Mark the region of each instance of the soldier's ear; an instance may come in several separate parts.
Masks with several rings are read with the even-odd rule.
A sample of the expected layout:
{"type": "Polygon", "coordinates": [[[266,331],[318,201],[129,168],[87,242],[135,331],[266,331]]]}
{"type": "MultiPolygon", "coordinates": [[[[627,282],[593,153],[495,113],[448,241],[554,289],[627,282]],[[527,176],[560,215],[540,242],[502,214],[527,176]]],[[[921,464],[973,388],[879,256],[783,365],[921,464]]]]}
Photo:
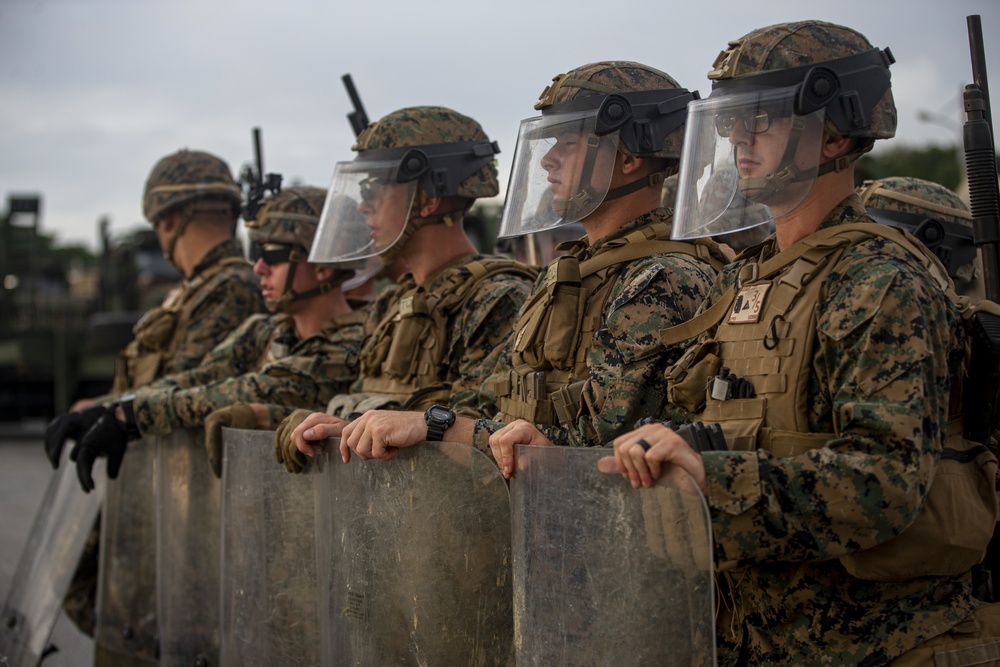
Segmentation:
{"type": "Polygon", "coordinates": [[[826,132],[823,135],[822,157],[826,160],[834,159],[848,152],[853,149],[855,143],[853,139],[846,137],[839,137],[833,136],[826,132]]]}
{"type": "Polygon", "coordinates": [[[619,152],[615,162],[620,162],[620,171],[625,175],[636,173],[642,168],[646,161],[644,158],[624,154],[619,152]]]}
{"type": "Polygon", "coordinates": [[[443,198],[439,197],[426,197],[421,205],[420,212],[421,217],[427,217],[432,215],[440,209],[442,204],[443,198]]]}

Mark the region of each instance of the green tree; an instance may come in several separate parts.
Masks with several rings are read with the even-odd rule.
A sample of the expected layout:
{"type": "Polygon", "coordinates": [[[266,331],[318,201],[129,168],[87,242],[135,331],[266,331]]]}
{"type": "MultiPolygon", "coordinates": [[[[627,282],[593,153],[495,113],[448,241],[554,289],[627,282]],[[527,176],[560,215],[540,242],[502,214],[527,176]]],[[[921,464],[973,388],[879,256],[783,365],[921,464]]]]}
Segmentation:
{"type": "Polygon", "coordinates": [[[866,180],[897,176],[907,176],[933,181],[953,190],[960,184],[963,175],[964,153],[958,146],[931,146],[919,148],[900,146],[885,149],[874,154],[870,153],[858,160],[855,172],[857,185],[866,180]]]}

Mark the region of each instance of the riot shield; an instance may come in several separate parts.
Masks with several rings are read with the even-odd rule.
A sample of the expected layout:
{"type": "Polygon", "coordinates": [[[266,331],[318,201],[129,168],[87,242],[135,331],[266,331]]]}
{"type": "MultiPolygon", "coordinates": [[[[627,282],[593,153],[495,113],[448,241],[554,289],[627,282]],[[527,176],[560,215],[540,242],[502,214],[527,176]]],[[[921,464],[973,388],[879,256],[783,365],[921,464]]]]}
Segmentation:
{"type": "Polygon", "coordinates": [[[451,443],[427,443],[402,450],[390,461],[362,461],[356,458],[346,465],[339,457],[337,440],[329,441],[324,467],[317,479],[316,518],[324,665],[512,665],[513,645],[509,495],[504,481],[492,459],[469,446],[451,443]]]}
{"type": "Polygon", "coordinates": [[[715,664],[711,532],[707,507],[694,482],[682,471],[674,467],[651,489],[634,490],[621,476],[598,473],[597,460],[612,450],[517,445],[517,470],[510,482],[517,665],[571,665],[580,667],[620,664],[708,667],[715,664]]]}
{"type": "Polygon", "coordinates": [[[128,665],[155,665],[157,652],[156,597],[156,511],[155,470],[157,438],[145,438],[129,445],[117,478],[109,483],[102,514],[101,539],[95,634],[95,663],[96,667],[128,665]]]}
{"type": "Polygon", "coordinates": [[[308,466],[302,474],[292,475],[273,459],[274,431],[223,429],[224,453],[222,489],[222,594],[220,626],[221,630],[221,665],[235,667],[318,667],[320,663],[319,611],[315,549],[314,488],[317,466],[308,466]]]}
{"type": "Polygon", "coordinates": [[[218,665],[219,645],[220,562],[220,481],[213,474],[205,450],[202,431],[183,429],[159,438],[156,468],[158,497],[157,518],[157,604],[160,638],[160,667],[214,667],[218,665]]]}
{"type": "Polygon", "coordinates": [[[66,446],[59,470],[53,472],[12,579],[0,617],[0,664],[15,667],[36,667],[58,618],[62,604],[100,507],[107,486],[103,466],[94,466],[95,489],[87,495],[82,492],[77,479],[75,465],[67,459],[70,448],[66,446]]]}

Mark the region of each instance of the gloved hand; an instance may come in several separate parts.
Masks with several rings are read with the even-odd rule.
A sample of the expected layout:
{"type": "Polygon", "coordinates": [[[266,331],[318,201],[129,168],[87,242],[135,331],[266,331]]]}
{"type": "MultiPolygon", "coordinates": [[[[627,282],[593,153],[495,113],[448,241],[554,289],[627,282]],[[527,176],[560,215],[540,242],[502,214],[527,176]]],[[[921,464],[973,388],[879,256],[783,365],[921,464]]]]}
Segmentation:
{"type": "Polygon", "coordinates": [[[301,452],[291,440],[291,434],[313,411],[298,408],[281,422],[275,432],[275,453],[276,461],[285,465],[287,471],[291,473],[301,473],[307,464],[307,456],[301,452]]]}
{"type": "Polygon", "coordinates": [[[76,463],[77,475],[84,492],[88,492],[94,488],[92,473],[93,466],[99,456],[107,456],[107,476],[111,479],[116,479],[121,465],[128,441],[126,426],[116,418],[113,411],[108,409],[85,434],[77,443],[69,456],[76,463]]]}
{"type": "Polygon", "coordinates": [[[214,474],[217,478],[221,478],[223,454],[222,427],[249,429],[255,429],[257,425],[257,417],[249,404],[236,404],[215,410],[207,416],[204,423],[206,452],[214,474]]]}
{"type": "Polygon", "coordinates": [[[96,423],[101,416],[110,411],[108,407],[101,405],[93,405],[81,411],[64,414],[53,419],[47,427],[44,436],[44,443],[46,454],[53,468],[58,469],[61,456],[66,440],[70,439],[77,441],[96,423]]]}

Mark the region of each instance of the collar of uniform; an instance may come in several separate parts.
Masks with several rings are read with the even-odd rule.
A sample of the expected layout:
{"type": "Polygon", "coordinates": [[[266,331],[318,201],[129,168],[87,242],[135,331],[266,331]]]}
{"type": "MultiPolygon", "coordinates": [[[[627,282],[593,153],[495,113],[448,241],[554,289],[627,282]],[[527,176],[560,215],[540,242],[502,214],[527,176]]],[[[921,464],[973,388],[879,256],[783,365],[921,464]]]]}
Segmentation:
{"type": "Polygon", "coordinates": [[[588,259],[596,254],[605,246],[612,242],[623,238],[629,234],[641,228],[658,222],[668,224],[672,223],[672,212],[668,209],[658,207],[626,223],[613,232],[598,240],[592,245],[583,247],[578,257],[582,261],[588,259]]]}
{"type": "MultiPolygon", "coordinates": [[[[436,287],[436,283],[449,271],[460,267],[470,262],[483,258],[480,254],[473,253],[461,255],[438,267],[435,271],[428,275],[425,279],[419,286],[423,288],[427,291],[433,292],[436,287]]],[[[407,273],[399,282],[405,291],[408,291],[417,285],[411,273],[407,273]]]]}
{"type": "Polygon", "coordinates": [[[229,239],[213,247],[194,268],[191,275],[186,279],[191,280],[210,267],[216,264],[222,260],[231,257],[244,257],[242,246],[237,239],[229,239]]]}

